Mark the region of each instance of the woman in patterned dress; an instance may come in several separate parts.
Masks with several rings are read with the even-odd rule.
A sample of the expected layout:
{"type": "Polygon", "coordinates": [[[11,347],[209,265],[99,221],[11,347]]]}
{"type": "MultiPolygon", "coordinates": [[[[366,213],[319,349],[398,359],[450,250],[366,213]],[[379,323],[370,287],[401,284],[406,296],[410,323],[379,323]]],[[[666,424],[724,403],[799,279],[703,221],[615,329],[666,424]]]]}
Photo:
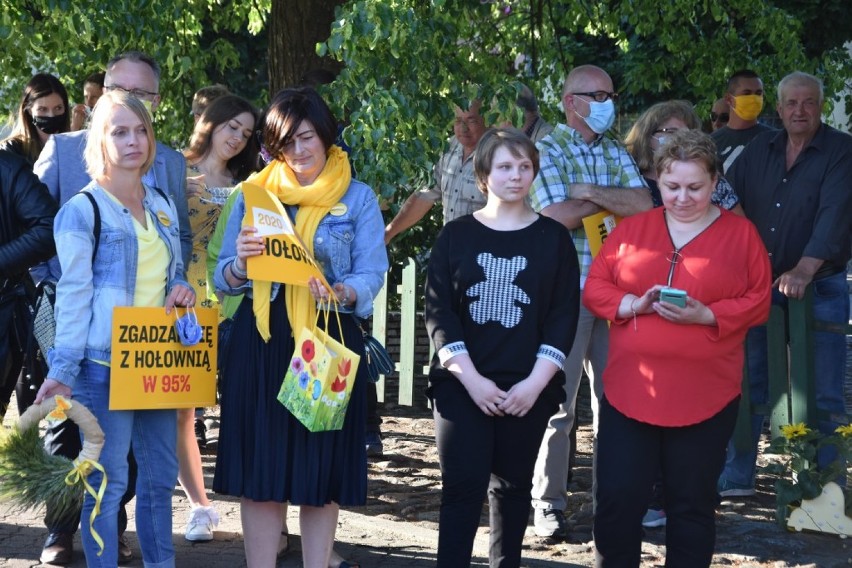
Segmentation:
{"type": "MultiPolygon", "coordinates": [[[[199,305],[210,308],[216,301],[212,286],[208,286],[206,264],[208,243],[214,231],[225,201],[237,184],[248,176],[256,162],[257,146],[254,133],[258,112],[247,100],[234,95],[225,95],[216,99],[205,109],[196,123],[189,147],[184,153],[187,161],[187,189],[188,209],[193,238],[193,252],[187,271],[187,279],[199,293],[199,305]]],[[[179,479],[192,506],[185,534],[186,539],[192,541],[210,541],[213,537],[212,531],[218,522],[218,515],[210,505],[204,487],[200,453],[194,426],[195,409],[178,409],[178,433],[179,479]]]]}

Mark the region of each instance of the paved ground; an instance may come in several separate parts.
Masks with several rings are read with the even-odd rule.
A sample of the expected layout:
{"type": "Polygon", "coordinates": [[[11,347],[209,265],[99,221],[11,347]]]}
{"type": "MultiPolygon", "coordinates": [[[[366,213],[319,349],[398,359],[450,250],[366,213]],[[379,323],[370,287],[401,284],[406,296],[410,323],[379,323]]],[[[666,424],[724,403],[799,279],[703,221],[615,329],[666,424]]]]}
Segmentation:
{"type": "MultiPolygon", "coordinates": [[[[388,568],[422,568],[434,566],[437,540],[437,497],[440,491],[433,488],[439,476],[434,463],[434,446],[428,434],[431,422],[426,413],[403,417],[394,415],[391,409],[385,419],[386,455],[384,459],[371,462],[369,505],[356,511],[341,511],[336,548],[344,557],[365,567],[388,568]]],[[[723,503],[717,518],[718,535],[713,567],[768,568],[835,568],[852,565],[852,543],[833,536],[789,533],[778,528],[772,521],[771,479],[761,476],[758,481],[758,499],[723,503]]],[[[590,542],[590,498],[588,492],[591,456],[589,427],[581,426],[578,467],[574,474],[581,480],[574,485],[569,508],[571,535],[567,541],[557,542],[537,538],[528,531],[522,567],[580,567],[593,565],[593,549],[590,542]]],[[[182,491],[177,489],[174,501],[175,518],[174,539],[177,551],[177,566],[191,568],[239,568],[245,566],[238,502],[215,495],[214,503],[222,518],[213,543],[191,544],[183,539],[184,524],[188,508],[182,491]]],[[[15,511],[0,503],[0,568],[20,568],[40,566],[38,558],[45,533],[40,513],[15,511]]],[[[643,547],[643,566],[662,567],[665,553],[665,529],[648,531],[643,547]]],[[[297,510],[290,510],[288,526],[294,534],[292,540],[293,552],[279,562],[278,567],[300,567],[297,510]]],[[[476,542],[474,566],[487,566],[487,529],[481,528],[476,542]]],[[[136,557],[131,566],[142,566],[131,503],[131,517],[128,535],[136,557]]],[[[206,452],[203,457],[207,486],[210,486],[214,455],[206,452]]],[[[85,566],[78,535],[73,568],[85,566]]],[[[13,417],[7,417],[5,425],[9,425],[13,417]]]]}
{"type": "MultiPolygon", "coordinates": [[[[386,415],[385,427],[387,460],[370,463],[371,493],[368,506],[358,512],[342,510],[338,527],[336,548],[344,557],[365,567],[388,568],[417,568],[434,566],[437,540],[435,501],[440,489],[433,489],[437,477],[430,421],[426,412],[399,419],[391,408],[386,415]],[[402,490],[431,495],[429,508],[409,505],[402,490]],[[393,501],[398,494],[401,504],[396,514],[382,513],[374,503],[393,501]],[[425,480],[433,485],[420,485],[425,480]]],[[[718,535],[713,567],[768,568],[835,568],[852,566],[852,542],[827,535],[787,533],[772,523],[772,480],[761,475],[758,480],[758,499],[723,503],[717,518],[718,535]]],[[[582,478],[572,496],[578,500],[569,510],[572,535],[566,542],[550,542],[528,534],[522,567],[580,567],[593,565],[593,550],[590,541],[588,480],[581,477],[590,472],[590,435],[588,426],[581,426],[579,451],[577,475],[582,478]]],[[[178,568],[237,568],[245,566],[238,502],[215,495],[215,505],[222,518],[213,543],[191,544],[182,537],[188,507],[182,491],[177,489],[174,501],[175,518],[174,535],[178,568]]],[[[0,504],[0,568],[27,568],[41,566],[38,559],[45,534],[40,513],[15,511],[7,504],[0,504]]],[[[643,566],[662,566],[665,550],[665,531],[660,529],[649,532],[643,546],[643,566]]],[[[297,510],[290,510],[288,525],[292,532],[292,552],[278,563],[279,567],[300,567],[297,510]]],[[[475,546],[475,566],[487,566],[487,529],[481,528],[475,546]]],[[[136,557],[130,566],[142,566],[130,503],[131,518],[128,535],[136,557]]],[[[204,454],[205,483],[210,487],[214,454],[204,454]]],[[[72,568],[85,567],[78,534],[72,568]]],[[[18,419],[11,410],[1,427],[8,427],[18,419]]],[[[847,377],[847,393],[852,393],[852,364],[851,360],[847,377]]]]}
{"type": "MultiPolygon", "coordinates": [[[[437,541],[436,523],[400,522],[392,515],[367,514],[345,510],[340,513],[335,549],[348,560],[366,567],[401,568],[434,566],[437,541]]],[[[221,518],[214,542],[193,544],[182,538],[189,506],[182,491],[178,486],[174,499],[174,538],[178,568],[237,568],[245,566],[238,502],[234,499],[210,495],[221,518]]],[[[0,503],[0,568],[19,568],[43,566],[38,560],[46,533],[40,511],[16,511],[8,503],[0,503]]],[[[278,568],[301,566],[298,509],[292,508],[288,515],[292,552],[279,561],[278,568]]],[[[130,516],[127,534],[135,556],[129,566],[143,566],[133,515],[134,500],[127,509],[130,516]]],[[[487,535],[482,528],[475,545],[476,566],[487,566],[487,535]]],[[[209,451],[202,455],[206,487],[210,488],[215,455],[209,451]]],[[[78,533],[75,537],[75,553],[71,568],[81,568],[86,566],[78,533]]],[[[584,566],[588,563],[575,564],[531,559],[523,565],[532,567],[561,566],[584,566]]],[[[1,427],[9,427],[17,421],[14,400],[1,427]]],[[[212,445],[214,449],[218,424],[215,419],[209,420],[212,445]]],[[[418,435],[418,444],[431,445],[430,439],[418,435]]],[[[587,555],[590,548],[582,546],[587,555]]],[[[385,423],[396,423],[392,418],[385,423]]]]}
{"type": "MultiPolygon", "coordinates": [[[[358,562],[365,567],[388,568],[410,568],[434,566],[438,531],[413,524],[402,523],[348,511],[341,511],[337,535],[336,550],[351,562],[358,562]]],[[[187,511],[182,493],[178,490],[175,501],[176,519],[174,540],[178,567],[197,568],[232,568],[245,566],[238,504],[232,500],[225,500],[217,496],[215,504],[222,518],[213,543],[194,544],[184,541],[178,519],[181,511],[187,511]]],[[[0,568],[25,568],[41,566],[38,559],[45,534],[40,515],[30,512],[15,512],[5,505],[0,505],[0,568]]],[[[294,534],[291,541],[293,551],[279,562],[278,568],[302,566],[298,536],[294,534]]],[[[589,564],[530,559],[523,566],[536,567],[561,566],[584,566],[589,564]]],[[[487,536],[482,533],[477,540],[475,553],[480,558],[473,565],[486,566],[487,536]]],[[[131,519],[128,535],[136,557],[130,566],[142,566],[133,520],[131,519]]],[[[80,547],[79,534],[75,538],[76,552],[71,568],[81,568],[86,566],[80,547]]],[[[298,532],[297,510],[290,510],[288,523],[294,533],[298,532]]]]}

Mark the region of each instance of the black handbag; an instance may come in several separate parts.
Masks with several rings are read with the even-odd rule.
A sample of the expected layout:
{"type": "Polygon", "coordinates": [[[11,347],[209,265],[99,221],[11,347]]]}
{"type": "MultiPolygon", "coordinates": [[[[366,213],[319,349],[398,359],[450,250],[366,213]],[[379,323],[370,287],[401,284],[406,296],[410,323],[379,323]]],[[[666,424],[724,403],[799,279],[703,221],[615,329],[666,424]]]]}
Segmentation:
{"type": "Polygon", "coordinates": [[[362,333],[365,351],[365,361],[371,382],[378,382],[380,375],[387,375],[395,370],[395,364],[385,347],[378,340],[368,333],[359,319],[354,316],[352,316],[362,333]]]}

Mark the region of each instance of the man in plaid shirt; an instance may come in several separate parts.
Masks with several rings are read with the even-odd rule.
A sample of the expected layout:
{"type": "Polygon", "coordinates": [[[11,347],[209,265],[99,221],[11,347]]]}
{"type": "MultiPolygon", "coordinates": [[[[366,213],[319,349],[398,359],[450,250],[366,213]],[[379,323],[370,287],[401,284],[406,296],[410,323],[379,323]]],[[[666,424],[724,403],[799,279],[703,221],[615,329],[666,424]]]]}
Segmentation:
{"type": "MultiPolygon", "coordinates": [[[[650,194],[634,161],[623,145],[604,135],[615,121],[614,90],[612,79],[603,69],[589,64],[572,69],[565,81],[561,96],[567,124],[560,124],[537,144],[541,154],[541,167],[530,192],[531,205],[538,211],[563,223],[572,233],[581,268],[580,285],[582,291],[592,258],[582,221],[584,217],[606,210],[623,217],[650,209],[652,205],[650,194]]],[[[577,392],[584,367],[592,385],[592,404],[597,428],[597,401],[603,394],[601,380],[608,350],[608,329],[606,320],[596,318],[581,305],[580,317],[574,343],[565,365],[567,399],[550,421],[537,460],[532,490],[535,531],[539,537],[567,537],[564,512],[567,502],[567,484],[571,469],[569,464],[574,452],[573,435],[577,392]]]]}
{"type": "Polygon", "coordinates": [[[486,129],[483,117],[480,114],[481,101],[473,100],[466,111],[454,105],[455,118],[453,127],[454,135],[450,142],[449,149],[439,160],[434,168],[434,185],[412,193],[404,203],[398,213],[385,229],[385,243],[387,244],[397,235],[419,222],[431,209],[435,202],[441,201],[443,205],[443,224],[460,217],[470,214],[482,208],[486,200],[485,196],[476,186],[473,165],[473,151],[486,129]]]}

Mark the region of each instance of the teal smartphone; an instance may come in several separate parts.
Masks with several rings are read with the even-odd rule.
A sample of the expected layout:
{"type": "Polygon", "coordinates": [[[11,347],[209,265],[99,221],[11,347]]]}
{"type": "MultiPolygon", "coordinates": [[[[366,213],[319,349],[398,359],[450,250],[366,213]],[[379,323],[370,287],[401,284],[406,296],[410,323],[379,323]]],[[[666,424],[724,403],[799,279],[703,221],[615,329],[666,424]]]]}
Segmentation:
{"type": "Polygon", "coordinates": [[[686,306],[686,291],[673,288],[665,287],[660,290],[659,297],[660,302],[666,302],[678,306],[682,308],[686,306]]]}

